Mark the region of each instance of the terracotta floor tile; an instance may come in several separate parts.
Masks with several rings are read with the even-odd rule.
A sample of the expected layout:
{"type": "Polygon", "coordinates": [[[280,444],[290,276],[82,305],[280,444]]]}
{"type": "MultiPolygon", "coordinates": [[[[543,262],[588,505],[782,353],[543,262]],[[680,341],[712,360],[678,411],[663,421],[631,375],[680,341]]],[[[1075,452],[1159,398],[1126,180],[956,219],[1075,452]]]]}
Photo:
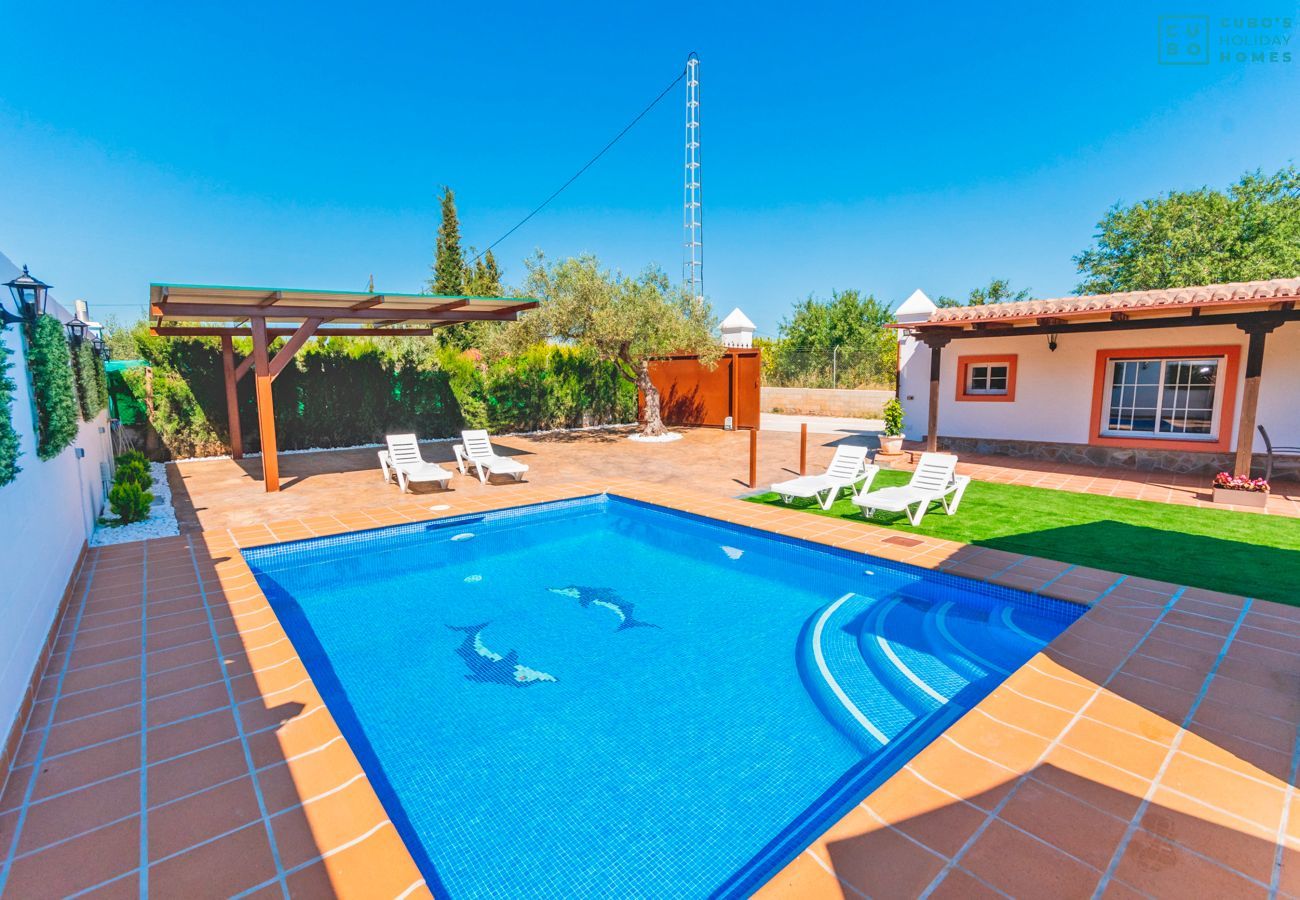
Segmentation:
{"type": "Polygon", "coordinates": [[[929,785],[905,768],[876,790],[863,804],[883,820],[909,835],[936,853],[947,857],[953,855],[986,819],[987,813],[975,806],[955,799],[929,785]]]}
{"type": "Polygon", "coordinates": [[[882,898],[916,897],[942,869],[945,859],[926,850],[889,828],[879,828],[856,835],[843,837],[827,844],[825,858],[839,880],[851,886],[863,895],[882,898]]]}
{"type": "Polygon", "coordinates": [[[419,885],[423,879],[393,827],[387,824],[361,841],[297,872],[288,881],[291,896],[382,897],[406,896],[420,898],[431,896],[427,888],[419,885]]]}
{"type": "Polygon", "coordinates": [[[1074,794],[1056,790],[1034,779],[1028,779],[1019,786],[998,814],[1002,820],[1048,841],[1051,845],[1099,870],[1104,870],[1110,861],[1111,850],[1122,837],[1128,825],[1127,821],[1089,804],[1074,794]]]}
{"type": "Polygon", "coordinates": [[[1007,896],[988,886],[960,867],[952,868],[929,896],[938,900],[991,900],[1007,896]]]}
{"type": "Polygon", "coordinates": [[[27,853],[110,823],[116,820],[140,813],[139,776],[135,773],[128,773],[115,778],[46,800],[29,806],[18,846],[18,853],[27,853]]]}
{"type": "Polygon", "coordinates": [[[141,762],[141,738],[139,734],[129,736],[43,761],[33,794],[33,799],[41,799],[111,777],[138,770],[141,762]]]}
{"type": "Polygon", "coordinates": [[[1117,729],[1088,718],[1081,718],[1062,737],[1062,745],[1076,750],[1147,780],[1154,778],[1168,754],[1168,745],[1143,739],[1129,732],[1117,729]]]}
{"type": "Polygon", "coordinates": [[[909,765],[914,772],[933,784],[986,810],[991,809],[1006,795],[1018,774],[981,758],[949,741],[937,740],[916,756],[909,765]]]}
{"type": "Polygon", "coordinates": [[[1115,877],[1137,889],[1156,896],[1183,897],[1267,897],[1267,889],[1252,882],[1228,869],[1202,859],[1195,854],[1140,828],[1133,836],[1115,872],[1115,877]]]}
{"type": "Polygon", "coordinates": [[[1233,817],[1162,788],[1157,788],[1150,804],[1140,823],[1145,830],[1164,840],[1179,844],[1260,882],[1267,883],[1271,880],[1276,849],[1275,832],[1250,826],[1233,817]]]}
{"type": "Polygon", "coordinates": [[[975,875],[997,888],[1013,896],[1090,897],[1101,877],[1101,872],[1073,859],[1058,851],[1015,830],[1007,824],[995,820],[961,859],[961,865],[975,875]]]}
{"type": "Polygon", "coordinates": [[[295,808],[274,817],[272,822],[283,865],[290,868],[338,848],[362,835],[388,818],[368,782],[362,779],[316,800],[305,807],[295,808]]]}
{"type": "Polygon", "coordinates": [[[1107,690],[1101,692],[1083,714],[1088,718],[1112,727],[1167,746],[1179,730],[1179,725],[1114,692],[1107,690]]]}
{"type": "Polygon", "coordinates": [[[139,819],[133,818],[29,856],[14,859],[6,889],[8,895],[25,898],[64,897],[137,869],[139,860],[139,819]]]}
{"type": "Polygon", "coordinates": [[[1115,813],[1127,805],[1135,809],[1150,787],[1150,781],[1107,762],[1087,756],[1062,744],[1050,751],[1044,763],[1035,770],[1034,777],[1072,792],[1094,805],[1115,813]]]}
{"type": "Polygon", "coordinates": [[[147,738],[147,754],[150,763],[160,762],[185,753],[234,739],[237,735],[232,711],[228,708],[151,730],[147,738]]]}
{"type": "Polygon", "coordinates": [[[1286,796],[1280,783],[1267,784],[1224,769],[1184,753],[1176,753],[1161,779],[1161,785],[1202,800],[1206,803],[1234,814],[1273,831],[1278,827],[1286,796]]]}
{"type": "Polygon", "coordinates": [[[178,856],[151,865],[149,873],[150,891],[161,897],[230,896],[276,876],[276,870],[265,828],[258,822],[232,834],[187,851],[178,856]]]}
{"type": "Polygon", "coordinates": [[[246,776],[236,781],[221,785],[192,796],[150,809],[148,817],[149,843],[149,859],[156,861],[225,833],[260,820],[260,812],[252,779],[246,776]]]}
{"type": "Polygon", "coordinates": [[[117,739],[139,731],[141,719],[139,703],[124,708],[88,716],[51,727],[43,752],[46,758],[83,748],[90,744],[117,739]]]}
{"type": "Polygon", "coordinates": [[[226,781],[247,775],[249,771],[242,744],[238,739],[233,738],[222,743],[173,759],[150,766],[147,772],[148,798],[152,805],[162,804],[205,789],[226,781]]]}

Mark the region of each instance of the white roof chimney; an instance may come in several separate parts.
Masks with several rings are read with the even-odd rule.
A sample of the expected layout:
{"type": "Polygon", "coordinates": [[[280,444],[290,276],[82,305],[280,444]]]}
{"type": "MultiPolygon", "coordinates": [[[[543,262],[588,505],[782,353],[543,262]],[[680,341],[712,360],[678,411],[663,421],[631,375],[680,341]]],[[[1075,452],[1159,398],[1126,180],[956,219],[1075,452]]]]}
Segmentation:
{"type": "Polygon", "coordinates": [[[723,345],[728,347],[745,348],[752,348],[752,340],[756,325],[737,307],[722,320],[720,327],[723,345]]]}
{"type": "Polygon", "coordinates": [[[907,324],[929,320],[932,313],[938,309],[935,303],[921,290],[917,289],[903,302],[895,312],[895,321],[901,324],[907,324]]]}

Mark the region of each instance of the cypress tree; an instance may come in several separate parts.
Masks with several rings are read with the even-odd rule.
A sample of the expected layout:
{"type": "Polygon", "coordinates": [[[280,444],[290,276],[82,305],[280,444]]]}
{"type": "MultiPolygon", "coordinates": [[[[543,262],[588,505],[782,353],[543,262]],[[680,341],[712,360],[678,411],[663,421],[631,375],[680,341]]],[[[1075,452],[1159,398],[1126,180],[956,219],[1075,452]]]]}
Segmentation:
{"type": "Polygon", "coordinates": [[[441,200],[442,222],[438,231],[433,276],[428,284],[434,294],[459,295],[464,292],[465,268],[464,256],[460,242],[460,232],[454,194],[449,186],[445,186],[441,200]]]}

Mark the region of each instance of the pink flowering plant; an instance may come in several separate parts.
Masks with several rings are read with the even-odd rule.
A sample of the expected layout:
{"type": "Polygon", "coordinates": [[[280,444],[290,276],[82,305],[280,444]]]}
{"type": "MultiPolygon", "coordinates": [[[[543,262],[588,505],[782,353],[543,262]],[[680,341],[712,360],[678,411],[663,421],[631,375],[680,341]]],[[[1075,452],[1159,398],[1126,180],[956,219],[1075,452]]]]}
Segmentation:
{"type": "Polygon", "coordinates": [[[1251,478],[1247,476],[1237,476],[1225,471],[1217,474],[1213,480],[1213,487],[1231,490],[1266,493],[1270,490],[1269,483],[1263,478],[1251,478]]]}

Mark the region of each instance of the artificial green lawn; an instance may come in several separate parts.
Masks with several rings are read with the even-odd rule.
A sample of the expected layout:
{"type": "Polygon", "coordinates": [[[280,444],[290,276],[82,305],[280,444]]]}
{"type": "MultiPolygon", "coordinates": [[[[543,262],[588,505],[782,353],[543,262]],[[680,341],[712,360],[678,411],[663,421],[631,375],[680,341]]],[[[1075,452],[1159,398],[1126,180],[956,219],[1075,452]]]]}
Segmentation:
{"type": "MultiPolygon", "coordinates": [[[[1153,579],[1239,594],[1300,606],[1300,519],[1092,495],[1059,490],[971,481],[956,516],[946,516],[936,503],[917,528],[910,525],[903,514],[878,511],[872,521],[899,530],[1153,579]]],[[[827,512],[811,501],[794,500],[794,505],[812,514],[863,521],[863,512],[844,496],[827,512]]],[[[911,473],[882,470],[873,482],[873,488],[905,484],[911,473]]],[[[777,494],[767,493],[750,498],[752,502],[781,505],[777,494]]]]}

